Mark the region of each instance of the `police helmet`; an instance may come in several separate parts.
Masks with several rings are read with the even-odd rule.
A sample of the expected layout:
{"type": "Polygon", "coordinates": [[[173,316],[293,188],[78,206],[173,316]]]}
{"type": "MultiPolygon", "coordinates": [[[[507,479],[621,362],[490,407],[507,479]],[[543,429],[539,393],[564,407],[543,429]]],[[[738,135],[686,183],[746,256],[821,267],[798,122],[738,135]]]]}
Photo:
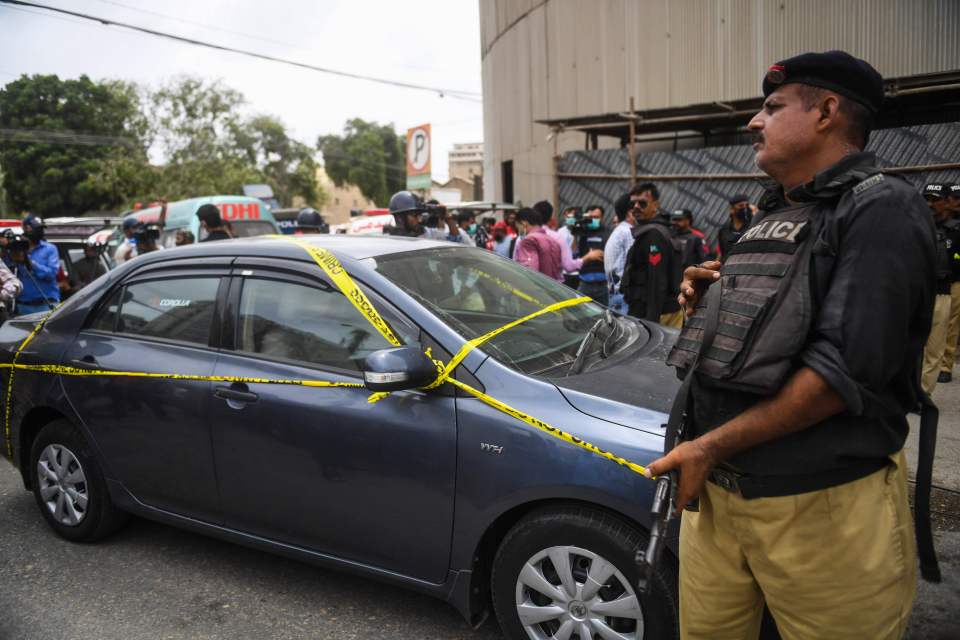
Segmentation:
{"type": "Polygon", "coordinates": [[[22,220],[21,225],[24,235],[36,242],[44,238],[45,222],[40,218],[33,215],[29,215],[22,220]]]}
{"type": "Polygon", "coordinates": [[[310,207],[304,207],[298,213],[296,223],[297,228],[302,229],[310,229],[318,231],[322,231],[329,226],[324,221],[322,215],[317,211],[310,207]]]}
{"type": "Polygon", "coordinates": [[[399,191],[392,196],[389,203],[389,212],[394,215],[398,215],[410,213],[426,212],[426,208],[422,200],[416,195],[408,191],[399,191]]]}

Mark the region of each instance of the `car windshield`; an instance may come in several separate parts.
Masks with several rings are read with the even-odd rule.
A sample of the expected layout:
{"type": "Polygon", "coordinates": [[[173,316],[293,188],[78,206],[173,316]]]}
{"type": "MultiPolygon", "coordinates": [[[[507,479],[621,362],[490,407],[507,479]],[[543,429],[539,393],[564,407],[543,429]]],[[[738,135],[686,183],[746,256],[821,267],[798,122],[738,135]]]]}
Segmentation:
{"type": "MultiPolygon", "coordinates": [[[[376,259],[378,272],[413,296],[467,339],[472,339],[557,302],[577,297],[577,292],[535,271],[481,249],[461,248],[437,248],[381,256],[376,259]]],[[[572,364],[586,335],[602,316],[604,308],[592,301],[558,310],[527,321],[500,334],[481,347],[502,362],[525,373],[545,373],[572,364]]]]}

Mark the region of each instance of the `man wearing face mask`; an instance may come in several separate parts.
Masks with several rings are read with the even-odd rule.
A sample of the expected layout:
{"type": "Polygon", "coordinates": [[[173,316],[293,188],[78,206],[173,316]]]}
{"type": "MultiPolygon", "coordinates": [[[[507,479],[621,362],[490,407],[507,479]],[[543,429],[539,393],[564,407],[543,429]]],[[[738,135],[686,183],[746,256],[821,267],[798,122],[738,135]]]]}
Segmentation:
{"type": "Polygon", "coordinates": [[[532,208],[522,208],[517,216],[522,236],[516,245],[515,260],[527,267],[538,271],[557,281],[562,281],[561,253],[559,244],[547,235],[543,226],[540,214],[532,208]]]}
{"type": "Polygon", "coordinates": [[[603,263],[603,251],[611,232],[603,226],[603,208],[598,205],[589,205],[576,228],[578,252],[581,260],[578,291],[599,303],[606,306],[609,301],[608,285],[603,263]]]}
{"type": "Polygon", "coordinates": [[[730,220],[728,224],[720,229],[718,233],[719,260],[724,260],[729,254],[730,248],[737,242],[752,220],[755,208],[749,201],[747,194],[739,193],[729,198],[729,212],[730,220]]]}
{"type": "Polygon", "coordinates": [[[678,287],[682,272],[679,256],[674,250],[669,221],[659,214],[659,190],[654,183],[643,183],[630,190],[630,197],[638,223],[633,232],[635,240],[628,254],[621,287],[629,307],[630,315],[680,329],[683,322],[683,315],[677,300],[678,287]]]}
{"type": "Polygon", "coordinates": [[[547,200],[534,203],[533,208],[540,215],[544,232],[557,243],[561,251],[561,261],[563,273],[568,274],[578,273],[586,262],[602,260],[603,252],[599,249],[594,249],[577,258],[573,258],[572,244],[566,242],[565,238],[555,228],[556,224],[553,216],[554,208],[547,200]]]}

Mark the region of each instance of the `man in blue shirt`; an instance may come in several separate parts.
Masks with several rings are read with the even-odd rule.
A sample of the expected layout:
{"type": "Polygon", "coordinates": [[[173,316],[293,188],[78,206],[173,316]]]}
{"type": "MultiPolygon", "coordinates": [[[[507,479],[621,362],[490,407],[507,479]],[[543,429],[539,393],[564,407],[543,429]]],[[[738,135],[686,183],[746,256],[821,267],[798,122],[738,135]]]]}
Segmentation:
{"type": "Polygon", "coordinates": [[[23,220],[22,227],[28,246],[12,246],[10,252],[16,275],[23,285],[22,291],[17,299],[15,314],[22,315],[51,310],[60,302],[60,293],[56,279],[59,268],[59,255],[56,247],[44,240],[44,225],[42,219],[31,215],[23,220]]]}

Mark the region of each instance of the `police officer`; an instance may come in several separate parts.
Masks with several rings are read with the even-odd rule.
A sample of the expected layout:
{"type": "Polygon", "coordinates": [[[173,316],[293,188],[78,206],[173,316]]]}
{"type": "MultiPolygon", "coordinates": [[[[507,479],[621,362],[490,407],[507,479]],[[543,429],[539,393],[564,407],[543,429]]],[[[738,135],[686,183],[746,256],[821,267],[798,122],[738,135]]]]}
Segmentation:
{"type": "Polygon", "coordinates": [[[729,197],[729,223],[718,231],[718,256],[722,261],[730,250],[732,246],[740,237],[752,220],[755,208],[749,201],[749,197],[742,192],[729,197]]]}
{"type": "Polygon", "coordinates": [[[958,249],[954,244],[958,235],[955,222],[951,218],[950,205],[947,198],[948,185],[940,183],[930,183],[923,188],[923,195],[927,202],[936,227],[937,255],[935,277],[935,290],[936,294],[932,324],[923,355],[922,385],[927,394],[932,394],[938,381],[945,356],[951,311],[951,288],[953,280],[952,253],[958,249]]]}
{"type": "Polygon", "coordinates": [[[671,212],[670,218],[673,234],[673,243],[675,250],[681,256],[681,264],[684,269],[700,263],[706,258],[707,252],[702,239],[693,232],[693,213],[688,209],[678,209],[671,212]]]}
{"type": "Polygon", "coordinates": [[[683,313],[677,302],[677,293],[682,271],[679,255],[674,251],[669,220],[659,214],[659,190],[654,183],[643,183],[631,189],[630,196],[637,225],[633,231],[635,240],[627,256],[621,288],[628,305],[630,315],[680,329],[683,322],[683,313]]]}
{"type": "Polygon", "coordinates": [[[941,364],[941,371],[938,377],[938,383],[948,383],[952,381],[952,371],[954,366],[960,333],[960,184],[950,184],[946,190],[947,203],[952,219],[948,224],[952,227],[951,242],[952,246],[948,256],[950,261],[952,275],[950,316],[943,360],[941,364]]]}
{"type": "MultiPolygon", "coordinates": [[[[917,192],[900,176],[879,173],[874,155],[862,152],[883,97],[882,77],[869,64],[840,51],[802,54],[770,66],[763,83],[764,105],[750,123],[757,165],[779,184],[761,200],[759,216],[731,250],[725,263],[686,270],[680,300],[692,314],[668,360],[687,375],[672,418],[686,414],[682,442],[648,467],[652,475],[679,470],[678,508],[699,496],[699,511],[683,513],[680,538],[680,619],[683,638],[756,638],[765,600],[784,638],[901,638],[914,598],[916,549],[906,491],[906,470],[902,448],[909,427],[905,415],[917,407],[920,356],[930,323],[935,249],[929,214],[917,192]]],[[[924,577],[939,578],[930,537],[920,535],[924,577]]]]}
{"type": "Polygon", "coordinates": [[[466,243],[454,218],[444,207],[437,205],[429,205],[416,195],[409,191],[399,191],[392,196],[389,203],[389,211],[394,217],[394,225],[383,227],[383,233],[391,235],[453,241],[466,243]],[[447,229],[426,227],[422,224],[421,214],[437,212],[441,217],[447,229]]]}
{"type": "Polygon", "coordinates": [[[313,208],[307,207],[301,209],[298,213],[296,221],[296,234],[329,234],[329,226],[324,220],[321,214],[313,208]]]}

